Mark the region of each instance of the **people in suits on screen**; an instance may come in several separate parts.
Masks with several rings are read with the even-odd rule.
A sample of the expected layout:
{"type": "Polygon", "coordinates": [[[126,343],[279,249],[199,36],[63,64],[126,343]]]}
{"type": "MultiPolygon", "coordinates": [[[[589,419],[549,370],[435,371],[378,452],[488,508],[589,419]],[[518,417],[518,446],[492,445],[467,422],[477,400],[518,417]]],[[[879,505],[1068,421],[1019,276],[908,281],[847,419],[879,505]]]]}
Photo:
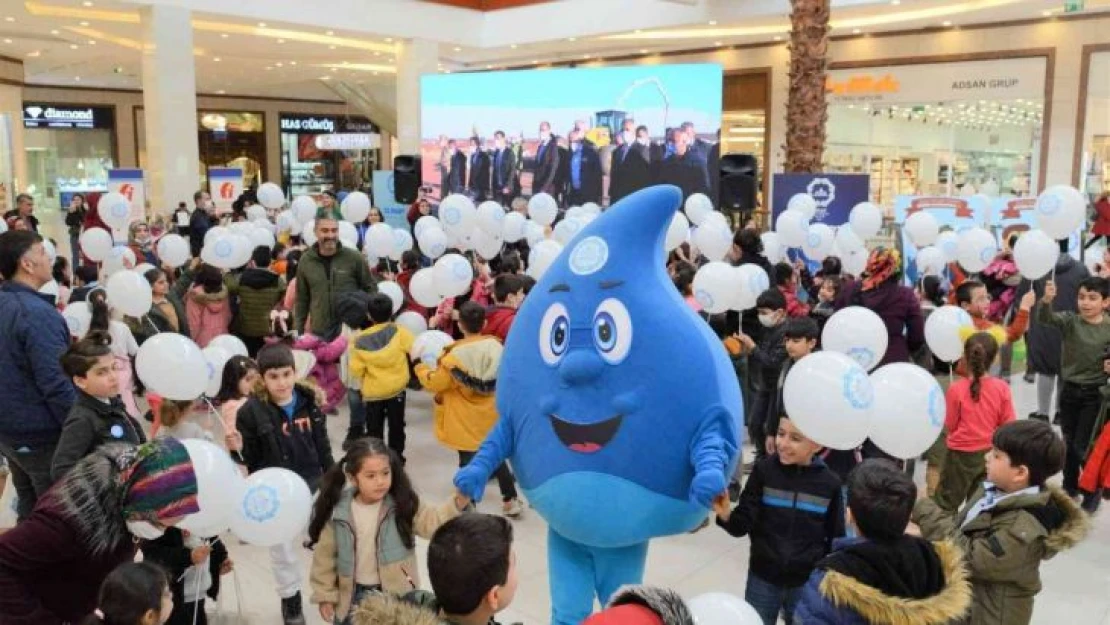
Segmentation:
{"type": "Polygon", "coordinates": [[[534,174],[531,187],[532,195],[542,192],[556,196],[556,185],[560,162],[560,153],[555,136],[551,132],[549,123],[545,121],[540,123],[539,128],[540,143],[537,149],[534,161],[534,174]]]}
{"type": "Polygon", "coordinates": [[[444,197],[451,194],[458,193],[462,193],[465,189],[467,158],[459,149],[456,141],[452,139],[448,141],[449,173],[442,186],[444,197]]]}
{"type": "Polygon", "coordinates": [[[568,163],[568,178],[566,188],[567,206],[580,206],[589,202],[600,204],[602,196],[602,170],[600,157],[597,151],[593,146],[586,143],[583,132],[576,127],[570,134],[570,145],[568,163]]]}
{"type": "Polygon", "coordinates": [[[699,163],[700,169],[704,178],[703,184],[707,190],[710,186],[710,178],[708,166],[708,158],[711,145],[707,142],[697,137],[695,126],[692,122],[687,121],[682,124],[680,128],[681,132],[684,135],[688,153],[699,163]]]}
{"type": "Polygon", "coordinates": [[[473,136],[470,140],[468,163],[468,195],[476,202],[482,202],[490,197],[490,189],[491,171],[489,155],[482,148],[481,139],[473,136]]]}
{"type": "Polygon", "coordinates": [[[651,143],[649,130],[646,126],[640,125],[635,130],[635,148],[640,151],[645,160],[650,163],[652,162],[651,153],[651,143]]]}
{"type": "Polygon", "coordinates": [[[516,170],[516,156],[506,142],[506,136],[503,131],[499,130],[494,133],[494,149],[491,156],[491,189],[492,199],[505,206],[509,205],[514,196],[514,185],[516,170]]]}
{"type": "Polygon", "coordinates": [[[710,147],[707,158],[707,170],[709,178],[710,198],[714,205],[720,207],[720,144],[721,132],[719,128],[716,136],[717,142],[710,147]]]}
{"type": "Polygon", "coordinates": [[[609,188],[609,201],[611,205],[626,196],[649,185],[652,181],[648,162],[637,147],[633,130],[624,130],[621,136],[622,144],[612,153],[611,176],[609,188]]]}
{"type": "Polygon", "coordinates": [[[678,132],[675,136],[675,152],[665,159],[660,170],[659,183],[675,185],[682,189],[684,199],[695,193],[709,194],[709,188],[704,173],[704,163],[693,150],[684,133],[678,132]]]}
{"type": "Polygon", "coordinates": [[[566,207],[566,189],[569,178],[569,145],[565,137],[557,137],[556,142],[559,153],[559,166],[557,172],[555,183],[555,196],[558,203],[561,207],[566,207]]]}

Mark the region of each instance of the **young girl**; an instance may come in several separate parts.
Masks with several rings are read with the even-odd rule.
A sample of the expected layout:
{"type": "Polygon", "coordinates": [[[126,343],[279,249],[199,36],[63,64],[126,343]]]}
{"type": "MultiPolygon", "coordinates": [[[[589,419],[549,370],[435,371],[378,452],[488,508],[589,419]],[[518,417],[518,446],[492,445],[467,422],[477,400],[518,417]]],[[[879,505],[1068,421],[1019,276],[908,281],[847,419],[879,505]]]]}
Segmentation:
{"type": "Polygon", "coordinates": [[[231,319],[231,311],[228,293],[228,289],[224,286],[222,272],[217,268],[206,264],[201,266],[194,279],[193,287],[189,292],[186,307],[188,323],[194,342],[203,350],[213,338],[227,333],[231,319]]]}
{"type": "Polygon", "coordinates": [[[97,610],[83,621],[82,625],[161,625],[168,620],[173,610],[174,602],[166,572],[156,565],[145,562],[127,562],[114,569],[104,580],[99,589],[97,610]]]}
{"type": "Polygon", "coordinates": [[[397,456],[380,439],[362,438],[353,442],[346,454],[323,478],[308,531],[310,544],[315,546],[311,572],[312,602],[318,604],[321,617],[328,623],[341,623],[364,596],[371,593],[403,594],[417,589],[419,572],[415,551],[415,535],[427,539],[444,523],[453,518],[469,506],[470,500],[459,493],[437,508],[425,505],[416,494],[397,456]]]}
{"type": "Polygon", "coordinates": [[[337,406],[346,396],[346,388],[340,375],[339,366],[340,361],[347,348],[347,339],[341,334],[329,342],[317,336],[310,334],[306,334],[293,343],[293,349],[305,351],[311,353],[316,360],[308,374],[325,393],[327,401],[320,406],[325,413],[333,415],[337,413],[337,406]]]}
{"type": "Polygon", "coordinates": [[[223,370],[221,388],[215,400],[223,423],[226,447],[231,453],[242,452],[242,439],[237,429],[236,418],[238,411],[254,392],[261,379],[256,362],[247,357],[236,355],[227,361],[223,370]]]}
{"type": "Polygon", "coordinates": [[[187,400],[171,400],[163,398],[159,405],[158,418],[160,426],[156,438],[174,438],[179,440],[190,439],[198,439],[212,442],[214,438],[213,434],[189,415],[194,414],[195,401],[187,400]]]}
{"type": "Polygon", "coordinates": [[[955,512],[987,476],[983,456],[991,447],[994,430],[1015,418],[1010,387],[1005,381],[989,375],[988,371],[998,352],[999,340],[989,332],[977,332],[969,337],[964,344],[964,360],[968,365],[970,377],[957,379],[949,388],[946,399],[947,407],[945,425],[947,432],[947,452],[935,497],[936,503],[945,510],[955,512]]]}
{"type": "Polygon", "coordinates": [[[119,394],[130,416],[137,419],[140,415],[134,395],[134,383],[131,358],[137,355],[139,346],[129,327],[122,322],[110,319],[110,311],[106,302],[107,296],[104,290],[97,289],[89,293],[88,300],[92,315],[89,327],[89,332],[98,331],[107,333],[111,338],[111,349],[116,362],[114,367],[119,383],[119,394]]]}
{"type": "Polygon", "coordinates": [[[694,312],[701,313],[702,308],[693,294],[693,289],[692,285],[696,274],[696,268],[693,264],[683,261],[675,264],[673,270],[674,271],[673,282],[686,303],[694,312]]]}

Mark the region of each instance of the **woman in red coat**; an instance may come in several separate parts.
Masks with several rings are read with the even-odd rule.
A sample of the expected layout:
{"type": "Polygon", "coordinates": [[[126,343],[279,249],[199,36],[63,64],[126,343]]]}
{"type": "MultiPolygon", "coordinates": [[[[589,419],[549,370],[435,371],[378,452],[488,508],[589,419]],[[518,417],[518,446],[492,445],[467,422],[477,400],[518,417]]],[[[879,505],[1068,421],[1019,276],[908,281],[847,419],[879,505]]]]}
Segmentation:
{"type": "Polygon", "coordinates": [[[1094,206],[1096,217],[1091,229],[1091,237],[1083,248],[1086,249],[1090,247],[1101,238],[1105,238],[1110,245],[1110,193],[1103,193],[1095,203],[1094,206]]]}

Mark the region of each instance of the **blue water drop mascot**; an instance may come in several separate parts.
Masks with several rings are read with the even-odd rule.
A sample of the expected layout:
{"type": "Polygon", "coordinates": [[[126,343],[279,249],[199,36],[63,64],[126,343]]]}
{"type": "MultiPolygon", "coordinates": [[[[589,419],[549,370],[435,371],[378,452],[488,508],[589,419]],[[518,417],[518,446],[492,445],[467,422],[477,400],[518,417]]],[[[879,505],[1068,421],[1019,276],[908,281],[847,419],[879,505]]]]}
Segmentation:
{"type": "Polygon", "coordinates": [[[719,340],[680,297],[662,263],[665,232],[683,198],[677,187],[657,185],[624,198],[577,234],[527,297],[512,326],[499,370],[497,406],[501,418],[473,460],[454,479],[461,492],[479,500],[493,470],[508,458],[531,505],[549,523],[548,558],[553,624],[577,625],[591,613],[595,597],[603,604],[621,585],[641,583],[650,538],[688,532],[704,521],[713,498],[724,491],[739,454],[742,406],[734,371],[719,340]]]}

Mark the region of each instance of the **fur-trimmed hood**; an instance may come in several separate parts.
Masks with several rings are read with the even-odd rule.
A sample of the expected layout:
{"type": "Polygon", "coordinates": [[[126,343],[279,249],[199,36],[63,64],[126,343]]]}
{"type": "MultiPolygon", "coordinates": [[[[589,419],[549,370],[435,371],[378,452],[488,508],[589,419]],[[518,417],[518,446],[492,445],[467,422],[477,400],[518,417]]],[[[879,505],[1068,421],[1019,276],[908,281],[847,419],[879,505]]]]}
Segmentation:
{"type": "Polygon", "coordinates": [[[945,541],[933,543],[944,574],[944,586],[937,594],[919,599],[915,599],[888,595],[845,574],[830,570],[826,572],[819,585],[820,596],[835,606],[849,609],[859,614],[867,623],[881,623],[887,625],[933,625],[955,621],[965,615],[971,603],[972,594],[967,572],[963,563],[963,552],[953,543],[945,541]]]}
{"type": "Polygon", "coordinates": [[[624,586],[615,593],[608,603],[608,608],[633,604],[643,606],[658,614],[664,625],[694,625],[693,617],[682,597],[676,592],[664,588],[644,586],[624,586]]]}
{"type": "Polygon", "coordinates": [[[350,616],[351,625],[444,625],[444,621],[440,619],[436,612],[392,595],[384,594],[374,594],[353,607],[350,616]]]}
{"type": "Polygon", "coordinates": [[[1052,555],[1075,546],[1086,537],[1090,529],[1090,518],[1079,506],[1075,501],[1059,488],[1054,486],[1046,486],[1049,496],[1049,502],[1044,508],[1049,509],[1055,508],[1062,516],[1059,523],[1052,527],[1038,515],[1033,513],[1046,527],[1048,534],[1045,540],[1045,547],[1052,555]]]}
{"type": "Polygon", "coordinates": [[[478,336],[459,341],[445,348],[441,362],[450,369],[452,376],[462,385],[479,394],[492,395],[496,389],[496,380],[503,349],[500,341],[494,337],[486,336],[478,336]]]}
{"type": "Polygon", "coordinates": [[[57,498],[63,514],[71,519],[79,534],[93,556],[98,556],[110,553],[132,539],[122,512],[124,504],[124,489],[119,480],[121,470],[118,465],[119,458],[133,446],[120,444],[104,444],[80,461],[57,485],[57,498]]]}

